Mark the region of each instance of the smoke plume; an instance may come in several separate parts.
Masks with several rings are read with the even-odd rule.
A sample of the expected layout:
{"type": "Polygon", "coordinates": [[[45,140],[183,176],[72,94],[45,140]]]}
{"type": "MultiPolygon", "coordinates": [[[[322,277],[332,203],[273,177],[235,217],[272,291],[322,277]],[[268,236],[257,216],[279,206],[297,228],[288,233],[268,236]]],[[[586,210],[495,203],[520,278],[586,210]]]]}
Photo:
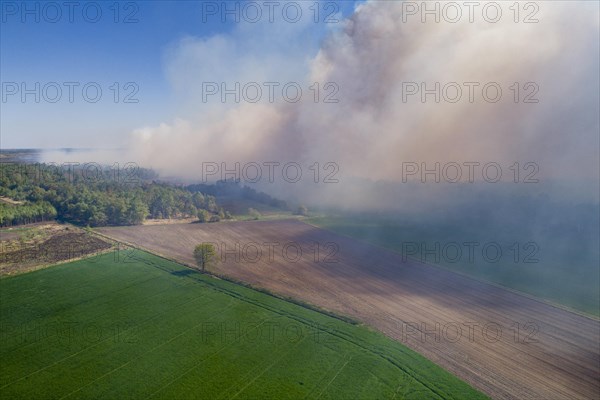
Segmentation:
{"type": "MultiPolygon", "coordinates": [[[[435,163],[498,162],[503,168],[503,180],[514,178],[507,168],[516,163],[534,162],[539,168],[536,178],[555,180],[598,180],[599,110],[598,77],[598,4],[551,2],[541,4],[536,23],[516,23],[508,12],[496,23],[487,22],[476,12],[473,24],[464,14],[460,22],[435,21],[430,15],[424,24],[419,14],[407,16],[402,2],[368,1],[357,6],[353,14],[326,32],[322,41],[315,40],[311,20],[292,25],[283,21],[240,24],[232,33],[208,38],[185,38],[170,49],[165,60],[167,73],[180,103],[180,114],[172,121],[136,130],[131,137],[130,158],[165,175],[199,180],[203,163],[210,162],[233,164],[266,161],[297,162],[306,167],[315,163],[333,162],[340,167],[335,192],[342,192],[350,178],[401,182],[403,162],[426,163],[431,169],[435,163]],[[239,103],[229,94],[222,103],[220,93],[203,100],[203,86],[208,82],[224,83],[232,89],[236,82],[280,82],[271,103],[265,90],[257,104],[240,99],[239,103]],[[304,92],[296,104],[283,99],[279,88],[287,82],[297,82],[304,92]],[[502,97],[495,103],[483,97],[482,89],[489,82],[502,89],[502,97]],[[422,103],[421,92],[410,96],[407,91],[425,84],[425,89],[434,89],[439,81],[441,100],[429,93],[422,103]],[[316,82],[320,84],[319,99],[309,87],[316,82]],[[472,102],[466,83],[475,83],[472,102]],[[455,83],[462,89],[462,97],[453,103],[457,93],[455,83]],[[515,82],[520,90],[515,102],[515,82]],[[338,102],[324,102],[326,95],[338,102]],[[539,102],[525,103],[526,96],[539,102]],[[325,83],[335,84],[325,90],[325,83]]],[[[491,87],[486,94],[496,96],[491,87]]]]}

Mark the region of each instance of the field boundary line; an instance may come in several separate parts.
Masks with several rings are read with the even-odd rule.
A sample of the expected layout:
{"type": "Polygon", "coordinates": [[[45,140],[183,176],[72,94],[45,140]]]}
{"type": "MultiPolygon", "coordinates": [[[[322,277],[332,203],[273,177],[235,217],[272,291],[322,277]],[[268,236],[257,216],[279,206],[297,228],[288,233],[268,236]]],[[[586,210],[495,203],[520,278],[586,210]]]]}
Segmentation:
{"type": "MultiPolygon", "coordinates": [[[[319,329],[319,331],[324,332],[355,345],[359,347],[365,351],[383,359],[389,362],[405,374],[411,377],[416,382],[420,384],[441,399],[444,399],[444,395],[442,395],[432,388],[416,375],[416,372],[409,368],[404,367],[400,365],[393,359],[381,352],[374,349],[370,348],[359,342],[348,338],[346,334],[338,333],[323,329],[319,329]]],[[[224,292],[229,293],[233,296],[247,302],[251,303],[269,310],[275,313],[297,321],[305,325],[311,326],[305,319],[299,316],[291,315],[285,313],[280,310],[275,309],[265,304],[260,304],[253,300],[246,297],[241,294],[235,294],[224,288],[218,288],[215,290],[220,290],[224,292]]],[[[394,341],[407,350],[422,358],[427,359],[427,358],[400,342],[394,341]]],[[[375,331],[385,336],[382,332],[375,331]]],[[[445,371],[449,373],[446,369],[445,371]]]]}
{"type": "MultiPolygon", "coordinates": [[[[380,352],[370,348],[339,333],[331,332],[325,329],[318,329],[321,331],[332,335],[355,345],[368,352],[384,359],[389,362],[405,374],[409,376],[432,393],[442,399],[445,397],[431,387],[415,375],[415,371],[409,368],[405,368],[386,355],[380,352]]],[[[220,292],[227,294],[240,300],[268,310],[281,316],[295,320],[310,327],[310,323],[302,317],[288,314],[279,309],[275,309],[268,305],[248,297],[241,293],[234,292],[226,288],[217,286],[215,283],[207,282],[188,276],[186,278],[202,282],[220,292]]],[[[413,350],[398,341],[397,343],[418,356],[427,359],[419,353],[413,350]]],[[[327,317],[332,317],[317,310],[308,309],[321,314],[327,317]]],[[[211,276],[211,275],[196,270],[200,275],[211,276]]],[[[159,257],[178,264],[182,264],[164,257],[159,257]]],[[[263,293],[275,298],[281,299],[268,293],[263,293]]],[[[249,288],[243,285],[237,285],[253,290],[253,288],[249,288]]],[[[290,302],[291,304],[300,305],[290,302]]],[[[347,323],[345,320],[340,321],[347,323]]],[[[147,253],[153,254],[151,251],[147,253]]],[[[236,283],[227,281],[230,283],[236,283]]]]}
{"type": "MultiPolygon", "coordinates": [[[[324,329],[318,329],[321,331],[332,335],[355,345],[368,352],[384,359],[389,362],[405,374],[409,376],[424,387],[442,399],[444,399],[444,397],[418,377],[412,369],[401,366],[397,362],[386,355],[349,338],[345,334],[337,333],[324,329]]],[[[226,288],[220,287],[214,283],[208,282],[204,282],[211,286],[216,290],[225,293],[242,301],[253,304],[285,317],[295,320],[305,325],[311,326],[305,318],[295,315],[288,314],[279,309],[275,309],[268,305],[247,297],[240,293],[234,292],[226,288]]],[[[420,357],[427,358],[403,344],[397,341],[397,343],[420,357]]],[[[186,278],[197,280],[189,276],[186,278]]],[[[330,317],[328,314],[320,313],[321,314],[330,317]]],[[[320,312],[316,310],[310,310],[318,313],[320,312]]],[[[346,321],[341,320],[342,322],[347,323],[346,321]]],[[[277,298],[277,296],[270,296],[277,298]]],[[[292,302],[290,304],[296,304],[292,302]]],[[[376,332],[382,333],[376,330],[376,332]]],[[[244,285],[239,285],[244,287],[244,285]]]]}
{"type": "MultiPolygon", "coordinates": [[[[197,272],[202,276],[216,278],[247,289],[267,295],[276,299],[283,300],[295,305],[331,318],[337,319],[344,323],[354,325],[341,317],[337,317],[316,309],[286,299],[278,296],[272,293],[266,292],[238,282],[209,273],[200,271],[196,268],[192,268],[187,264],[158,254],[139,246],[131,245],[134,247],[168,261],[191,269],[197,272]]],[[[438,388],[429,386],[428,384],[417,376],[417,372],[405,366],[401,365],[395,360],[382,352],[368,347],[361,343],[348,338],[347,335],[333,332],[323,329],[318,330],[332,335],[355,345],[366,351],[383,359],[389,362],[405,374],[411,377],[418,383],[442,400],[446,397],[438,392],[438,388]]],[[[281,310],[275,309],[261,302],[249,298],[241,293],[237,293],[224,287],[219,287],[214,283],[187,276],[186,278],[202,282],[218,291],[229,294],[231,296],[266,309],[283,316],[297,321],[305,325],[311,326],[305,318],[295,315],[287,314],[281,310]]],[[[427,360],[427,358],[403,344],[393,339],[396,343],[417,356],[427,360]]],[[[385,336],[381,331],[373,330],[385,336]]],[[[366,326],[361,321],[360,325],[366,326]]],[[[445,368],[444,371],[450,374],[445,368]]],[[[129,245],[126,241],[122,242],[129,245]]]]}
{"type": "MultiPolygon", "coordinates": [[[[113,238],[100,232],[95,232],[101,235],[107,237],[108,239],[116,241],[166,260],[186,267],[202,275],[225,281],[240,286],[265,294],[271,297],[291,303],[304,308],[339,320],[357,326],[365,325],[364,323],[351,317],[334,312],[292,297],[280,295],[265,288],[253,285],[243,281],[232,278],[228,276],[208,271],[202,271],[184,261],[171,257],[166,256],[153,250],[122,240],[113,238]]],[[[262,221],[253,221],[257,223],[262,221]]]]}

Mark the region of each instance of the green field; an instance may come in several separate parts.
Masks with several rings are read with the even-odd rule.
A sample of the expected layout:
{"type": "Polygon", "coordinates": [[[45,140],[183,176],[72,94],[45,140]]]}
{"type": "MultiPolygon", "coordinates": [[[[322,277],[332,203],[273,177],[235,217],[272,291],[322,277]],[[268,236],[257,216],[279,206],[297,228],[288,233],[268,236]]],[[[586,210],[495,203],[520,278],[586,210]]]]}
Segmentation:
{"type": "Polygon", "coordinates": [[[406,218],[390,217],[386,219],[377,218],[340,216],[336,217],[314,217],[306,220],[316,226],[398,252],[403,253],[403,243],[417,244],[418,249],[434,249],[435,243],[440,243],[440,248],[446,244],[470,242],[480,244],[470,260],[464,246],[462,256],[456,261],[450,260],[454,255],[447,257],[440,255],[437,263],[434,254],[417,254],[410,257],[419,260],[424,258],[427,263],[439,265],[476,278],[491,282],[596,316],[600,316],[600,288],[598,283],[600,279],[598,238],[574,235],[559,228],[552,234],[537,235],[509,224],[488,226],[482,220],[478,223],[468,223],[461,221],[431,221],[406,218]],[[503,251],[497,262],[490,262],[482,256],[482,246],[487,243],[497,243],[503,251]],[[534,241],[538,247],[534,251],[523,246],[534,241]],[[519,252],[515,251],[515,242],[518,246],[519,252]]]}
{"type": "Polygon", "coordinates": [[[203,275],[180,265],[141,251],[127,256],[111,253],[0,280],[0,314],[1,348],[0,395],[7,399],[104,398],[108,399],[265,398],[356,399],[360,398],[457,399],[486,398],[471,387],[414,352],[376,332],[239,285],[203,275]]]}

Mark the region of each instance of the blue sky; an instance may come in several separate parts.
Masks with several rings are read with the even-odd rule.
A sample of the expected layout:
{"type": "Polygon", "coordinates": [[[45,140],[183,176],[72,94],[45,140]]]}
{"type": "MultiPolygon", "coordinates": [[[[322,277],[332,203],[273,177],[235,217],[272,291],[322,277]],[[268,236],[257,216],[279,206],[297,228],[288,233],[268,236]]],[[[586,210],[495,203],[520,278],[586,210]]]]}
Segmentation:
{"type": "MultiPolygon", "coordinates": [[[[221,15],[209,15],[210,7],[222,7],[223,2],[171,1],[118,2],[118,16],[113,2],[81,2],[73,9],[72,22],[68,7],[59,2],[60,12],[43,2],[18,2],[2,1],[2,17],[0,37],[2,95],[1,148],[35,147],[46,148],[69,147],[119,147],[123,143],[121,139],[137,128],[160,123],[177,117],[178,94],[174,92],[167,73],[168,65],[167,54],[185,38],[207,39],[219,35],[228,35],[239,27],[232,15],[228,15],[223,23],[221,15]],[[102,96],[97,103],[86,102],[81,93],[82,86],[90,82],[96,83],[102,89],[102,96]],[[55,103],[48,102],[43,94],[43,86],[54,81],[61,87],[62,97],[55,103]],[[34,94],[27,95],[24,103],[20,97],[21,85],[35,90],[35,82],[40,82],[40,102],[36,104],[34,94]],[[133,82],[140,89],[131,99],[139,99],[138,103],[123,103],[125,95],[133,92],[135,86],[123,87],[127,82],[133,82]],[[68,88],[63,82],[77,82],[72,103],[68,101],[68,88]],[[114,103],[115,81],[119,83],[118,102],[114,103]],[[19,92],[11,96],[7,91],[14,88],[14,84],[19,85],[19,92]],[[96,17],[96,10],[101,10],[101,16],[96,17]],[[131,22],[125,23],[127,16],[131,22]]],[[[312,33],[305,40],[307,52],[315,53],[327,27],[322,22],[324,15],[335,9],[329,1],[320,4],[319,22],[311,27],[312,33]]],[[[355,2],[337,2],[339,12],[346,16],[352,12],[355,2]]],[[[260,1],[255,3],[260,7],[266,20],[268,8],[260,1]]],[[[314,9],[310,11],[305,8],[304,18],[314,18],[314,9]]],[[[55,91],[52,85],[47,90],[48,97],[53,98],[55,91]]],[[[312,2],[298,2],[309,9],[312,2]]],[[[281,12],[275,9],[274,16],[281,18],[281,12]]],[[[240,11],[248,2],[239,2],[240,11]]],[[[235,7],[235,2],[227,2],[228,6],[235,7]]],[[[240,14],[241,26],[244,20],[244,14],[240,14]]]]}

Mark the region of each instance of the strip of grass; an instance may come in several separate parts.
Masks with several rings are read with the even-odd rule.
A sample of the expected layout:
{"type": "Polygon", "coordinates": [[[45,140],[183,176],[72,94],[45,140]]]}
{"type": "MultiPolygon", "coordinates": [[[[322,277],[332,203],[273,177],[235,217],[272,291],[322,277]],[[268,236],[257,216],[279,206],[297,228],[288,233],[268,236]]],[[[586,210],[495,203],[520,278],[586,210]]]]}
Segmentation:
{"type": "Polygon", "coordinates": [[[3,398],[20,399],[53,398],[179,398],[291,398],[372,398],[443,399],[486,398],[482,394],[416,353],[378,333],[239,285],[207,276],[170,261],[140,251],[126,262],[111,253],[0,280],[0,317],[1,347],[0,391],[3,398]]]}

